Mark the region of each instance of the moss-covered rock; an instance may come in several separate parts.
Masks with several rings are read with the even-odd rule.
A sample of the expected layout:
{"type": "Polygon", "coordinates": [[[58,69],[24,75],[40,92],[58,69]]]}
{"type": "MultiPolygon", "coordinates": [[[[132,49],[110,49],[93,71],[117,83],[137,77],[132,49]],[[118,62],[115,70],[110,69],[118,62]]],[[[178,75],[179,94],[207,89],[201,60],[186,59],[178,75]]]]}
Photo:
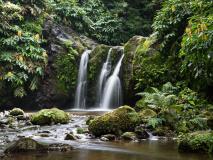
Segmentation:
{"type": "Polygon", "coordinates": [[[137,137],[136,133],[132,132],[125,132],[125,133],[121,135],[121,138],[125,140],[133,140],[137,139],[137,137]]]}
{"type": "Polygon", "coordinates": [[[161,128],[157,128],[153,131],[152,135],[155,136],[165,136],[166,135],[164,130],[161,128]]]}
{"type": "Polygon", "coordinates": [[[10,115],[14,116],[23,115],[25,114],[23,110],[19,108],[14,108],[10,111],[10,115]]]}
{"type": "Polygon", "coordinates": [[[137,134],[137,138],[140,139],[145,139],[149,138],[149,135],[147,131],[141,126],[137,126],[136,125],[134,133],[135,132],[137,134]]]}
{"type": "Polygon", "coordinates": [[[188,133],[189,132],[189,128],[185,126],[181,126],[179,127],[178,127],[177,131],[180,132],[184,133],[188,133]]]}
{"type": "Polygon", "coordinates": [[[72,134],[68,134],[70,133],[66,134],[66,136],[64,140],[78,140],[77,137],[72,134]]]}
{"type": "Polygon", "coordinates": [[[157,115],[153,110],[149,109],[145,109],[145,110],[138,112],[139,120],[140,123],[144,123],[147,122],[148,119],[156,117],[157,115]]]}
{"type": "Polygon", "coordinates": [[[101,136],[105,138],[106,138],[110,141],[111,140],[115,140],[116,136],[112,134],[108,134],[106,135],[101,136]]]}
{"type": "Polygon", "coordinates": [[[211,116],[207,119],[207,124],[211,129],[212,131],[213,129],[213,115],[211,116]]]}
{"type": "Polygon", "coordinates": [[[98,136],[108,134],[119,134],[119,132],[134,131],[134,129],[138,122],[138,116],[134,109],[128,106],[122,106],[101,116],[94,119],[89,125],[89,131],[93,133],[94,135],[98,136]]]}
{"type": "Polygon", "coordinates": [[[135,107],[135,109],[137,112],[143,110],[147,108],[147,105],[144,100],[146,99],[143,98],[141,99],[140,100],[136,102],[135,107]]]}
{"type": "Polygon", "coordinates": [[[90,122],[94,119],[95,119],[96,116],[92,115],[88,116],[86,120],[86,124],[89,125],[90,122]]]}
{"type": "Polygon", "coordinates": [[[32,124],[39,125],[48,125],[52,123],[56,123],[55,124],[59,123],[63,124],[68,123],[69,119],[69,116],[63,111],[56,108],[52,108],[54,109],[45,109],[41,110],[38,112],[34,114],[32,114],[30,120],[32,124]]]}
{"type": "Polygon", "coordinates": [[[31,153],[46,152],[48,151],[47,147],[30,138],[21,138],[5,150],[5,153],[31,153]]]}
{"type": "Polygon", "coordinates": [[[205,132],[193,132],[195,133],[187,134],[186,137],[179,141],[178,146],[178,150],[184,152],[188,152],[205,153],[213,153],[213,133],[205,132]]]}

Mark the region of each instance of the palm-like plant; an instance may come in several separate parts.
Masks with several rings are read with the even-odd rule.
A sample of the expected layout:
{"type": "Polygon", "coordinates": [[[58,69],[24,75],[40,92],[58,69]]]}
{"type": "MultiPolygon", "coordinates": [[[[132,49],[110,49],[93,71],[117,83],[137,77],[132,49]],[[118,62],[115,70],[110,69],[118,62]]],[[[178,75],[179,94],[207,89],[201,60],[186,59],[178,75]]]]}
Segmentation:
{"type": "Polygon", "coordinates": [[[176,95],[174,95],[162,92],[157,89],[158,88],[151,87],[154,91],[154,93],[145,92],[141,92],[136,95],[144,96],[145,98],[145,103],[146,103],[150,104],[148,106],[152,108],[156,108],[158,107],[162,109],[162,111],[170,110],[172,105],[176,99],[177,98],[176,95]]]}

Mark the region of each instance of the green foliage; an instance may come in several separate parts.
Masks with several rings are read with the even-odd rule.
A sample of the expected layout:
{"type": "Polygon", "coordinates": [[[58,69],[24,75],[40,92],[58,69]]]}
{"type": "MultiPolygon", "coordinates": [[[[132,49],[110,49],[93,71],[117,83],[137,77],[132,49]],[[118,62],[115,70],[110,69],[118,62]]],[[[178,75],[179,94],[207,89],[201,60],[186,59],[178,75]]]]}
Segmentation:
{"type": "Polygon", "coordinates": [[[166,120],[163,118],[153,118],[149,119],[149,120],[146,125],[147,126],[152,125],[153,129],[154,128],[157,126],[162,125],[162,122],[166,120]]]}
{"type": "Polygon", "coordinates": [[[178,148],[180,151],[187,152],[205,153],[213,153],[213,135],[212,133],[202,132],[195,132],[193,133],[184,135],[182,139],[178,142],[178,148]]]}
{"type": "Polygon", "coordinates": [[[63,45],[64,50],[65,54],[57,54],[57,58],[55,62],[57,67],[56,71],[57,73],[57,91],[60,93],[66,93],[72,88],[74,89],[76,85],[77,81],[78,67],[76,60],[76,59],[78,56],[79,55],[77,51],[72,48],[73,43],[70,41],[65,41],[63,45]]]}
{"type": "Polygon", "coordinates": [[[45,41],[41,39],[36,40],[34,34],[30,32],[24,32],[17,24],[16,26],[18,20],[22,20],[22,16],[19,13],[21,12],[21,8],[14,4],[9,2],[6,3],[1,3],[0,8],[2,12],[0,27],[0,32],[1,36],[0,41],[1,45],[0,46],[0,88],[1,92],[0,95],[1,99],[0,106],[5,105],[11,105],[9,101],[10,98],[13,98],[12,94],[14,94],[14,97],[22,97],[26,95],[26,91],[28,87],[32,90],[36,89],[39,81],[43,75],[43,69],[46,65],[47,60],[43,54],[46,51],[40,47],[40,44],[45,41]]]}
{"type": "Polygon", "coordinates": [[[174,104],[174,102],[176,98],[176,96],[174,95],[169,95],[168,93],[164,93],[158,90],[157,88],[151,87],[154,91],[154,93],[144,92],[139,93],[136,95],[144,96],[145,98],[145,102],[149,104],[148,106],[152,108],[154,108],[158,107],[162,109],[163,111],[170,110],[171,110],[172,104],[174,104]]]}
{"type": "Polygon", "coordinates": [[[211,74],[213,70],[212,65],[212,38],[213,34],[212,29],[212,12],[213,14],[212,6],[213,6],[211,2],[204,0],[194,1],[177,0],[173,1],[166,1],[163,6],[162,10],[159,10],[154,22],[153,27],[161,43],[159,51],[163,55],[167,57],[172,56],[176,62],[176,72],[180,68],[180,77],[186,80],[186,85],[191,85],[194,89],[199,90],[205,90],[208,86],[212,86],[212,74],[211,74]]]}

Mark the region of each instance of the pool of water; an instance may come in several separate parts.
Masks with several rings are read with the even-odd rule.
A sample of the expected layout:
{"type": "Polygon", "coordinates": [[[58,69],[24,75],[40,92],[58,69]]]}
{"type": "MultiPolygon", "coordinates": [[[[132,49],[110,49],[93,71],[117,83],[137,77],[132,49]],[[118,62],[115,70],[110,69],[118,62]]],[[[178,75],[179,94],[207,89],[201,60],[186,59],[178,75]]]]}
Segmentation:
{"type": "Polygon", "coordinates": [[[51,152],[48,154],[18,154],[12,155],[4,160],[8,160],[47,160],[102,160],[212,160],[213,156],[211,155],[205,154],[179,153],[176,147],[177,145],[175,141],[167,141],[159,140],[157,141],[148,140],[142,141],[137,142],[133,141],[124,141],[102,142],[96,142],[85,144],[79,146],[73,150],[65,152],[51,152]]]}
{"type": "Polygon", "coordinates": [[[60,125],[44,126],[40,126],[39,130],[25,131],[21,130],[17,132],[12,130],[2,131],[0,133],[0,142],[4,142],[7,138],[11,143],[0,143],[0,153],[10,145],[17,139],[17,135],[20,136],[31,137],[40,143],[46,144],[57,143],[65,143],[74,146],[74,150],[72,150],[65,152],[60,152],[58,151],[46,153],[32,154],[15,154],[7,155],[6,160],[70,160],[213,160],[213,155],[206,154],[190,153],[182,153],[178,152],[177,145],[177,141],[173,140],[163,139],[158,140],[154,138],[146,140],[134,141],[117,140],[108,142],[101,142],[98,138],[94,139],[88,138],[88,135],[82,135],[81,133],[82,138],[76,141],[64,140],[66,133],[72,131],[74,135],[78,135],[76,130],[77,130],[76,124],[77,125],[83,128],[87,128],[85,121],[88,115],[101,115],[108,111],[72,111],[74,110],[68,112],[73,114],[74,121],[68,124],[60,125]],[[51,137],[41,137],[38,135],[38,131],[50,131],[51,137]]]}

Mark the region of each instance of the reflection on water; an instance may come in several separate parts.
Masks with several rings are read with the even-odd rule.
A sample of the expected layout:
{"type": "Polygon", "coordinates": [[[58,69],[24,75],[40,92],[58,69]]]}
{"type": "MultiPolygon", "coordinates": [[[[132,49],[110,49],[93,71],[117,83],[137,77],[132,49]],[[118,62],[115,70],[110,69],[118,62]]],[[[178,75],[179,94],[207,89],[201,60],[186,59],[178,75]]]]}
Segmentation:
{"type": "Polygon", "coordinates": [[[74,150],[69,151],[65,152],[51,152],[48,154],[17,154],[7,158],[4,160],[62,160],[117,160],[212,160],[213,156],[211,155],[202,154],[180,153],[178,152],[176,147],[177,145],[175,141],[165,141],[161,140],[157,141],[152,141],[149,140],[145,141],[141,141],[137,142],[131,141],[121,141],[105,142],[101,142],[86,144],[80,146],[74,150]]]}

